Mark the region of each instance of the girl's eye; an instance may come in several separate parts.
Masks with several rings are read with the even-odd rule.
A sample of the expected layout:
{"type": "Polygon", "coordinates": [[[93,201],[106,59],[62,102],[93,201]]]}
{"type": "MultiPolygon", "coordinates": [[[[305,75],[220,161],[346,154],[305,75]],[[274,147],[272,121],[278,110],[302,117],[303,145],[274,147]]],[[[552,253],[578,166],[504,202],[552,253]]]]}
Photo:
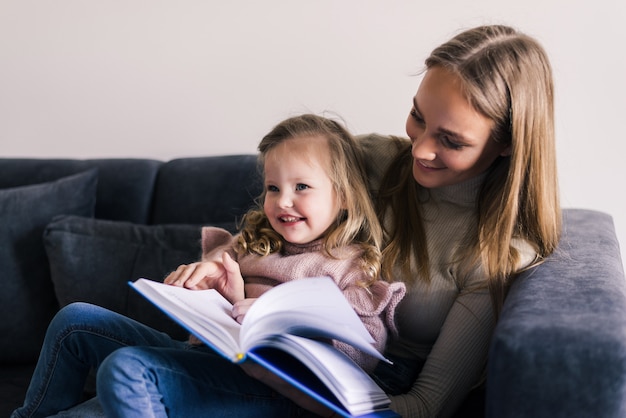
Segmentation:
{"type": "Polygon", "coordinates": [[[310,187],[305,184],[297,184],[296,186],[296,190],[299,191],[305,190],[309,188],[310,187]]]}
{"type": "Polygon", "coordinates": [[[270,192],[277,192],[279,190],[278,187],[277,187],[273,185],[268,185],[266,188],[267,191],[270,192]]]}

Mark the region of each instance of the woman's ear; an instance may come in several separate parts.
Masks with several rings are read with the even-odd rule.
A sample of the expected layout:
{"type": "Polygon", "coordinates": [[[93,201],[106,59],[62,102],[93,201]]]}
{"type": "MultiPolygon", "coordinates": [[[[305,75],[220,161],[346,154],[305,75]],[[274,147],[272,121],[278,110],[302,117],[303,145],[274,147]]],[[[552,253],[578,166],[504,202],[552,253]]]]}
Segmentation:
{"type": "Polygon", "coordinates": [[[512,150],[512,148],[510,144],[508,144],[500,154],[500,156],[505,157],[511,156],[512,150]]]}

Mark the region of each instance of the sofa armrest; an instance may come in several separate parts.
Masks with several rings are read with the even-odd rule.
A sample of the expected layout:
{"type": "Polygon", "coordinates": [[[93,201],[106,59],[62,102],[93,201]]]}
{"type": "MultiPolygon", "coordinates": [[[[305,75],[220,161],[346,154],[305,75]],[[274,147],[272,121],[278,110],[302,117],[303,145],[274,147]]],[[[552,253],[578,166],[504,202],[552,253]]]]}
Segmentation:
{"type": "Polygon", "coordinates": [[[619,247],[612,219],[609,215],[596,211],[577,209],[564,210],[564,228],[559,250],[543,264],[521,275],[512,286],[494,333],[489,356],[487,384],[487,416],[492,417],[626,417],[626,285],[619,247]]]}

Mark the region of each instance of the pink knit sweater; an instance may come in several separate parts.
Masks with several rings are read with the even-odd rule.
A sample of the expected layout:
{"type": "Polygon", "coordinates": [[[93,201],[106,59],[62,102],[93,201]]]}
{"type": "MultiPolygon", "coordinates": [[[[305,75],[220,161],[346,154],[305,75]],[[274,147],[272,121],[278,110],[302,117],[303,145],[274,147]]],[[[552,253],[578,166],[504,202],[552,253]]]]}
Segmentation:
{"type": "MultiPolygon", "coordinates": [[[[358,262],[363,251],[355,244],[342,250],[340,259],[328,257],[322,250],[321,240],[302,245],[286,243],[281,253],[274,253],[263,257],[250,254],[239,255],[233,250],[237,237],[220,228],[204,227],[202,231],[202,240],[203,260],[208,260],[215,251],[226,250],[239,264],[245,284],[245,294],[247,298],[256,298],[272,287],[291,280],[310,277],[329,276],[334,280],[365,325],[375,341],[375,346],[381,353],[384,349],[389,332],[393,338],[398,335],[394,319],[395,308],[405,294],[405,283],[389,283],[379,280],[366,289],[356,284],[367,279],[358,262]]],[[[338,341],[333,341],[334,345],[349,356],[366,371],[372,371],[378,360],[348,345],[338,341]]]]}

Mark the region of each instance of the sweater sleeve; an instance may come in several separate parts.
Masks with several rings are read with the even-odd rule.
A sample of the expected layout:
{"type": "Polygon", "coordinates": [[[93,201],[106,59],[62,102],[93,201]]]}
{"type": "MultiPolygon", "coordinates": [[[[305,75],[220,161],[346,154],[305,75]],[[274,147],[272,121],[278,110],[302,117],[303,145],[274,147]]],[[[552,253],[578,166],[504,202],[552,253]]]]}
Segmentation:
{"type": "MultiPolygon", "coordinates": [[[[374,340],[374,346],[379,352],[383,353],[389,334],[396,337],[397,331],[394,319],[394,314],[397,306],[404,296],[406,291],[404,283],[389,283],[382,281],[377,281],[367,289],[357,285],[352,285],[343,289],[344,295],[359,317],[374,340]]],[[[333,341],[334,345],[349,356],[366,371],[372,371],[379,360],[353,347],[339,341],[333,341]]]]}
{"type": "Polygon", "coordinates": [[[488,290],[483,289],[459,295],[455,301],[447,316],[440,333],[418,377],[409,391],[405,394],[392,397],[391,408],[404,417],[449,417],[458,407],[472,387],[478,382],[486,364],[489,342],[495,323],[495,319],[488,290]]]}
{"type": "MultiPolygon", "coordinates": [[[[486,365],[489,346],[495,323],[495,317],[490,295],[484,284],[485,278],[483,269],[477,269],[471,279],[466,283],[466,287],[454,300],[443,322],[438,336],[427,357],[421,372],[407,393],[392,397],[392,409],[404,417],[444,417],[451,416],[474,386],[481,378],[486,365]]],[[[512,244],[520,254],[518,269],[522,269],[532,264],[537,257],[532,245],[522,239],[514,239],[512,244]]]]}
{"type": "Polygon", "coordinates": [[[216,227],[203,227],[201,233],[202,255],[202,261],[208,261],[216,258],[221,260],[222,253],[225,251],[229,251],[230,255],[234,256],[233,246],[236,241],[236,235],[234,238],[229,232],[224,229],[216,227]]]}

